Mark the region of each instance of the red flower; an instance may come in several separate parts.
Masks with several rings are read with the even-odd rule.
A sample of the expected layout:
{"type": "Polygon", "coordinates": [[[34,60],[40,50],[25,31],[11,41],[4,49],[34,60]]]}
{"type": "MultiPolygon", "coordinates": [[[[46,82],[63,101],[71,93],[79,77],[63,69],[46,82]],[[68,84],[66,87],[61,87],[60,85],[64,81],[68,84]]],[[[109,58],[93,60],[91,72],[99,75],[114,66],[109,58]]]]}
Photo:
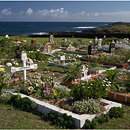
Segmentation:
{"type": "Polygon", "coordinates": [[[22,83],[25,83],[25,81],[22,81],[22,83]]]}
{"type": "Polygon", "coordinates": [[[13,83],[14,84],[17,82],[14,80],[13,83]]]}
{"type": "Polygon", "coordinates": [[[19,79],[20,81],[22,77],[20,77],[19,79]]]}

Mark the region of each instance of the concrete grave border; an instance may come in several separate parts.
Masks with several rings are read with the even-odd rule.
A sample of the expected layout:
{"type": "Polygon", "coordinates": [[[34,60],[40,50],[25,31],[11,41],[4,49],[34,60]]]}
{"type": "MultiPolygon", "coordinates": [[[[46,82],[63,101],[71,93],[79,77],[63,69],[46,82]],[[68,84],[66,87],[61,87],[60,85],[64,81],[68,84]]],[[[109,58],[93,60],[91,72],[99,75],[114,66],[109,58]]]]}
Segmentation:
{"type": "MultiPolygon", "coordinates": [[[[78,128],[82,128],[85,124],[85,120],[88,119],[91,121],[91,120],[97,116],[99,115],[95,114],[81,114],[83,115],[76,114],[66,110],[62,109],[58,107],[45,102],[39,100],[28,96],[20,93],[19,94],[22,98],[27,97],[33,101],[37,104],[37,110],[42,113],[45,114],[49,113],[51,110],[55,111],[59,114],[61,114],[65,113],[69,116],[71,115],[75,120],[75,127],[78,128]]],[[[109,105],[104,106],[106,110],[105,112],[104,110],[104,114],[105,114],[113,107],[122,107],[122,104],[111,101],[105,99],[101,99],[101,102],[103,102],[109,105]]],[[[18,95],[18,93],[13,92],[9,92],[14,95],[18,95]]]]}

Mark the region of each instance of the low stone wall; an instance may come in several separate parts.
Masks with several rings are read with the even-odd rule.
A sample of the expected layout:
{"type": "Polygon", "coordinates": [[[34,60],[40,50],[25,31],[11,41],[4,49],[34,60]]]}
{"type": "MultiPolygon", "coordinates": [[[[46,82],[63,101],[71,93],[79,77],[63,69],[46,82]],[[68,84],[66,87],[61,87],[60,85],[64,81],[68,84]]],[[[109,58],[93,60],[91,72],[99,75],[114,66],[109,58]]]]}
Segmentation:
{"type": "Polygon", "coordinates": [[[82,58],[80,58],[81,61],[92,62],[96,62],[100,63],[104,65],[108,65],[115,66],[118,68],[127,68],[128,67],[128,63],[121,63],[123,64],[110,62],[96,60],[96,59],[82,58]]]}
{"type": "Polygon", "coordinates": [[[123,102],[130,102],[130,94],[121,93],[112,91],[109,91],[108,96],[106,96],[110,99],[112,99],[123,102]]]}

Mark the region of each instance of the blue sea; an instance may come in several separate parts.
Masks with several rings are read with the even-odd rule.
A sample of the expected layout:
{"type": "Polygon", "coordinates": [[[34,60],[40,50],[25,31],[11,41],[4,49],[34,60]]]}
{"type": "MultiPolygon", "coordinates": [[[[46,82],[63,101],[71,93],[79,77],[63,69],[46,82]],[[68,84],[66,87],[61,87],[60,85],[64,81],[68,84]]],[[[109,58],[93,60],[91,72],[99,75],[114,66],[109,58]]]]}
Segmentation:
{"type": "Polygon", "coordinates": [[[0,22],[0,35],[7,35],[5,34],[12,35],[21,35],[25,34],[30,35],[48,35],[49,32],[82,32],[82,30],[90,29],[95,28],[108,26],[113,22],[0,22]]]}

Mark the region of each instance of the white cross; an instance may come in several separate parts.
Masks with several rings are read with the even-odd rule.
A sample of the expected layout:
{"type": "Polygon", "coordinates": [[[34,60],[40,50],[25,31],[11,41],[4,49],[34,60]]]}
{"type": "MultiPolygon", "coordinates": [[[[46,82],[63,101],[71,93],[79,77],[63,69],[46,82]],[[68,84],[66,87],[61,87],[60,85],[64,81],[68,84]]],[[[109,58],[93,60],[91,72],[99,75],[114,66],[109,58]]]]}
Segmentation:
{"type": "Polygon", "coordinates": [[[37,64],[29,65],[31,66],[26,66],[27,55],[25,51],[22,51],[21,55],[21,59],[23,62],[23,67],[11,67],[11,73],[13,73],[19,71],[23,71],[23,80],[26,80],[26,70],[33,69],[37,69],[37,67],[38,69],[37,64]]]}

